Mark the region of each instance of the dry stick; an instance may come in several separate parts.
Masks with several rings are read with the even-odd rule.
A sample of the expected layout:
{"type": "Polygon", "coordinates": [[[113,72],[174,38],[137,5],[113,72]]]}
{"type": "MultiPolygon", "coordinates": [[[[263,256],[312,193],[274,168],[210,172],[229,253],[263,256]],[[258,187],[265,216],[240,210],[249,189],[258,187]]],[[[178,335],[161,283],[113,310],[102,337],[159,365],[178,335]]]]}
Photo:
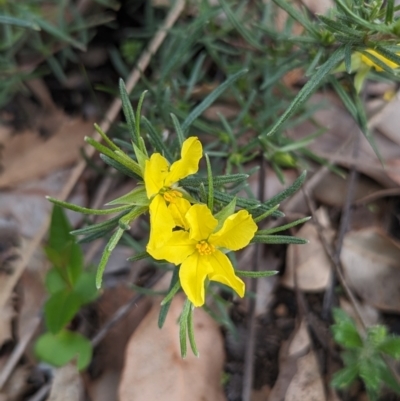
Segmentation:
{"type": "Polygon", "coordinates": [[[361,312],[359,304],[355,296],[350,288],[347,283],[343,275],[341,266],[340,259],[336,261],[334,253],[331,247],[324,234],[324,230],[322,226],[319,221],[318,217],[316,213],[315,207],[307,190],[303,189],[302,190],[305,198],[317,230],[319,238],[322,244],[323,248],[331,263],[331,265],[335,272],[347,296],[352,304],[358,318],[362,324],[364,330],[366,327],[366,323],[361,312]]]}
{"type": "Polygon", "coordinates": [[[27,345],[28,345],[40,324],[41,320],[39,317],[34,317],[30,323],[27,331],[25,335],[21,339],[18,343],[10,357],[7,361],[0,374],[0,388],[2,388],[25,350],[27,345]]]}
{"type": "MultiPolygon", "coordinates": [[[[345,235],[347,232],[351,216],[351,205],[354,197],[356,178],[357,180],[358,172],[353,164],[350,168],[349,182],[347,189],[345,201],[342,210],[342,214],[340,222],[338,239],[337,239],[334,257],[335,264],[338,265],[345,235]]],[[[336,280],[334,270],[330,269],[330,275],[329,284],[325,292],[323,302],[322,316],[324,319],[328,319],[333,302],[334,288],[336,280]]],[[[355,139],[353,145],[353,158],[356,160],[359,154],[360,142],[360,135],[359,131],[355,131],[355,139]]]]}
{"type": "MultiPolygon", "coordinates": [[[[255,315],[256,297],[249,298],[248,313],[249,317],[248,326],[248,332],[245,351],[244,371],[243,376],[242,399],[244,401],[250,401],[253,384],[254,374],[254,364],[255,344],[256,328],[257,324],[255,315]]],[[[258,199],[262,202],[264,201],[265,183],[265,171],[266,167],[264,158],[262,156],[261,161],[261,167],[259,177],[259,188],[258,199]]],[[[261,244],[256,244],[253,257],[254,270],[257,271],[259,270],[261,255],[261,244]]],[[[250,290],[255,294],[257,294],[258,280],[253,278],[250,282],[250,290]]]]}
{"type": "MultiPolygon", "coordinates": [[[[168,31],[174,24],[183,10],[185,4],[185,0],[177,0],[166,18],[164,23],[157,32],[147,48],[142,54],[137,65],[131,73],[126,83],[127,92],[130,93],[147,67],[152,57],[158,49],[164,40],[168,31]]],[[[26,251],[17,265],[9,285],[14,288],[28,263],[34,252],[40,245],[42,240],[47,232],[50,221],[50,215],[40,228],[29,244],[26,251]]],[[[68,197],[85,168],[86,162],[83,160],[76,165],[58,197],[59,200],[64,200],[68,197]]],[[[111,105],[100,125],[101,131],[107,132],[113,122],[116,118],[121,108],[122,104],[120,99],[116,98],[111,105]]],[[[92,157],[95,151],[93,147],[86,145],[85,150],[88,157],[92,157]]],[[[101,137],[96,130],[92,136],[96,141],[101,141],[101,137]]],[[[3,298],[8,291],[3,291],[0,295],[0,304],[4,304],[5,300],[3,298]]],[[[8,375],[5,379],[7,381],[8,375]]]]}
{"type": "MultiPolygon", "coordinates": [[[[125,304],[120,307],[113,315],[103,326],[93,338],[92,337],[91,343],[93,347],[96,347],[103,339],[106,336],[110,329],[128,314],[134,305],[136,305],[146,294],[136,294],[125,304]]],[[[154,275],[145,283],[144,288],[151,288],[165,275],[165,271],[160,271],[154,275]]]]}

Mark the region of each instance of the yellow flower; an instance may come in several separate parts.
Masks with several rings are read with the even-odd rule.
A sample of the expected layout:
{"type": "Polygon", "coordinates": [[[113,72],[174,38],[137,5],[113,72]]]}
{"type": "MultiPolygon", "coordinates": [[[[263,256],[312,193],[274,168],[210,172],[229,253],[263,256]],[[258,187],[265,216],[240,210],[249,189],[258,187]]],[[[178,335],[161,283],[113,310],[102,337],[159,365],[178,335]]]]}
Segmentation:
{"type": "Polygon", "coordinates": [[[176,225],[173,217],[169,211],[167,203],[180,205],[185,204],[181,190],[177,186],[178,181],[198,171],[199,162],[202,156],[202,146],[197,137],[191,137],[183,142],[180,159],[171,165],[160,153],[154,153],[145,163],[144,176],[144,180],[147,196],[151,200],[149,205],[150,215],[150,237],[149,242],[155,247],[159,246],[168,238],[167,234],[171,232],[176,225]]]}
{"type": "MultiPolygon", "coordinates": [[[[179,272],[180,281],[183,289],[190,301],[196,306],[202,306],[205,301],[205,290],[204,286],[206,278],[225,284],[235,290],[240,297],[244,296],[245,286],[243,281],[237,277],[229,258],[219,249],[238,250],[248,245],[257,230],[257,226],[248,212],[242,210],[230,216],[225,220],[220,229],[215,232],[218,222],[206,205],[197,204],[189,207],[184,217],[184,230],[173,231],[167,241],[160,247],[152,247],[150,243],[146,249],[155,259],[168,261],[177,265],[181,264],[179,272]]],[[[162,236],[162,233],[154,233],[154,235],[162,236]]]]}
{"type": "MultiPolygon", "coordinates": [[[[391,68],[394,69],[399,68],[399,65],[390,60],[373,50],[367,48],[366,52],[367,52],[381,61],[386,65],[391,68]]],[[[370,67],[372,67],[376,69],[376,71],[383,71],[383,68],[377,64],[369,58],[364,54],[361,54],[361,62],[366,65],[370,67]]]]}

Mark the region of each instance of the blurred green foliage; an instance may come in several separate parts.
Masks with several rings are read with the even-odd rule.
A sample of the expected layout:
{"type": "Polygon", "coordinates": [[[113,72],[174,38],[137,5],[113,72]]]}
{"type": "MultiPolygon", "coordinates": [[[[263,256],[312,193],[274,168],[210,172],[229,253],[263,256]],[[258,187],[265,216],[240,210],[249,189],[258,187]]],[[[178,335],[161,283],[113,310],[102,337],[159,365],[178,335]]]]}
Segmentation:
{"type": "Polygon", "coordinates": [[[98,293],[95,284],[95,273],[84,270],[83,254],[80,246],[75,243],[74,238],[70,233],[71,227],[62,208],[54,205],[51,222],[48,243],[45,249],[46,254],[52,265],[46,276],[45,283],[49,296],[44,307],[45,322],[48,331],[39,337],[35,345],[36,354],[41,359],[55,366],[62,366],[76,357],[79,370],[85,368],[91,360],[92,347],[89,340],[77,332],[69,331],[67,327],[82,306],[91,302],[96,299],[98,293]]]}
{"type": "Polygon", "coordinates": [[[331,327],[333,334],[334,340],[346,350],[341,354],[345,367],[335,373],[331,384],[338,389],[347,389],[358,377],[363,381],[368,395],[371,401],[376,401],[381,393],[383,383],[400,395],[400,385],[389,369],[386,360],[382,357],[385,355],[395,359],[400,359],[400,337],[389,334],[386,327],[379,325],[373,326],[368,328],[365,336],[360,334],[353,319],[348,316],[342,309],[335,309],[333,313],[335,324],[331,327]]]}

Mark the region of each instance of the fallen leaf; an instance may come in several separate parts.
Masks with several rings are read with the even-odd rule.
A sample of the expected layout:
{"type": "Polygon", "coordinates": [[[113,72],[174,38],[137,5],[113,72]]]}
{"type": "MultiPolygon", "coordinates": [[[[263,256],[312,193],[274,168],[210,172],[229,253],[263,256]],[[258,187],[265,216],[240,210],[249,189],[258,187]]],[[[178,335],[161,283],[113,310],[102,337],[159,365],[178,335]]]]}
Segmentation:
{"type": "Polygon", "coordinates": [[[83,120],[79,118],[73,118],[65,117],[58,130],[51,138],[46,141],[41,140],[38,135],[27,132],[23,135],[17,135],[9,139],[4,145],[3,154],[4,154],[3,165],[4,171],[0,178],[0,187],[14,187],[16,184],[44,176],[53,171],[69,165],[75,162],[80,157],[79,150],[84,143],[84,136],[92,131],[92,122],[83,120]]]}
{"type": "MultiPolygon", "coordinates": [[[[320,291],[326,288],[327,284],[329,283],[331,266],[329,258],[326,254],[319,238],[317,229],[313,222],[306,222],[295,235],[310,241],[306,246],[293,245],[289,245],[287,249],[286,268],[284,275],[282,277],[282,284],[287,287],[291,288],[295,288],[295,279],[297,274],[297,284],[299,288],[304,291],[320,291]]],[[[333,238],[334,234],[333,230],[325,225],[324,231],[328,240],[333,238]]],[[[327,221],[325,209],[320,209],[316,214],[323,218],[319,218],[320,222],[327,221]]]]}
{"type": "Polygon", "coordinates": [[[400,245],[377,228],[369,228],[358,231],[352,231],[346,234],[343,244],[341,255],[341,260],[346,278],[347,282],[353,289],[366,303],[370,304],[379,309],[389,312],[400,312],[400,245]]]}
{"type": "Polygon", "coordinates": [[[61,368],[57,369],[54,377],[50,394],[46,401],[84,401],[84,392],[83,383],[78,371],[74,363],[69,363],[61,368]]]}
{"type": "Polygon", "coordinates": [[[321,401],[325,400],[324,388],[322,379],[319,370],[318,362],[314,353],[311,349],[307,354],[301,357],[297,361],[297,371],[290,384],[286,392],[285,401],[321,401]]]}
{"type": "Polygon", "coordinates": [[[325,398],[323,382],[320,374],[317,360],[314,352],[311,347],[311,341],[304,321],[302,321],[293,334],[290,340],[283,343],[280,353],[279,364],[279,373],[278,378],[269,396],[268,401],[315,401],[324,401],[325,398]]]}
{"type": "MultiPolygon", "coordinates": [[[[25,183],[19,185],[11,191],[0,190],[0,216],[10,216],[17,224],[19,230],[19,234],[24,237],[32,238],[48,217],[53,206],[45,197],[46,195],[57,196],[70,175],[71,169],[65,169],[56,171],[49,171],[45,178],[35,180],[25,183]]],[[[80,182],[75,188],[68,201],[81,206],[86,205],[86,195],[84,182],[80,182]]],[[[81,214],[67,211],[67,215],[74,227],[82,218],[81,214]]]]}
{"type": "Polygon", "coordinates": [[[399,112],[400,106],[400,97],[392,101],[388,104],[386,106],[383,111],[381,116],[380,121],[377,125],[376,128],[386,136],[398,145],[400,145],[400,133],[398,129],[400,122],[400,116],[399,112]]]}
{"type": "MultiPolygon", "coordinates": [[[[326,205],[337,207],[342,207],[345,201],[349,185],[348,180],[341,177],[334,173],[328,173],[318,184],[315,188],[313,194],[316,200],[326,205]]],[[[356,201],[369,195],[383,188],[373,181],[364,176],[359,176],[354,187],[353,196],[353,200],[356,201]]]]}
{"type": "Polygon", "coordinates": [[[155,305],[131,337],[126,352],[125,364],[119,389],[119,401],[175,400],[194,400],[221,401],[225,399],[221,385],[221,378],[224,361],[224,349],[222,337],[217,324],[207,313],[200,308],[195,309],[194,314],[195,336],[200,355],[199,359],[189,352],[186,358],[182,359],[180,355],[178,319],[183,307],[184,297],[176,296],[172,303],[164,327],[160,330],[157,325],[159,310],[159,305],[155,305]]]}
{"type": "MultiPolygon", "coordinates": [[[[30,384],[28,379],[31,372],[31,369],[26,365],[19,365],[14,371],[3,387],[0,392],[0,401],[20,401],[29,388],[30,384]]],[[[0,372],[2,367],[0,366],[0,372]]]]}

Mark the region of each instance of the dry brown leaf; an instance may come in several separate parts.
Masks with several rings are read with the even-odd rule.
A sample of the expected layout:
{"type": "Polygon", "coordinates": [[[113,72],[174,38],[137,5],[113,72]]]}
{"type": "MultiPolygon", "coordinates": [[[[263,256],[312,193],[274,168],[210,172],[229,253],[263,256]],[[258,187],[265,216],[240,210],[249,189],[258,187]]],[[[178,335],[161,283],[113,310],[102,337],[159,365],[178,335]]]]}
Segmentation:
{"type": "MultiPolygon", "coordinates": [[[[330,261],[324,250],[323,246],[319,239],[317,228],[312,222],[308,222],[301,227],[296,235],[302,238],[309,240],[308,246],[289,245],[287,251],[287,264],[285,272],[282,278],[282,284],[287,287],[291,288],[295,288],[295,275],[297,275],[297,284],[300,289],[306,291],[320,291],[326,288],[329,281],[330,273],[330,261]]],[[[324,231],[328,239],[333,238],[334,233],[329,227],[325,227],[324,231]]],[[[322,218],[318,219],[323,222],[323,215],[327,213],[321,209],[317,212],[322,218]]]]}
{"type": "Polygon", "coordinates": [[[189,352],[186,358],[182,359],[180,355],[178,319],[183,307],[184,299],[180,296],[175,298],[171,305],[164,327],[160,330],[157,325],[159,310],[159,305],[155,305],[134,333],[129,342],[126,352],[126,359],[119,390],[119,401],[136,401],[161,400],[166,401],[191,400],[224,401],[224,397],[221,386],[221,378],[224,359],[223,341],[217,323],[205,312],[199,308],[195,309],[194,313],[195,335],[200,355],[199,359],[189,352]]]}
{"type": "MultiPolygon", "coordinates": [[[[70,174],[70,169],[63,169],[65,170],[51,171],[44,179],[31,181],[20,185],[11,191],[0,190],[0,217],[7,216],[15,221],[20,235],[29,238],[34,236],[39,228],[49,216],[53,205],[45,198],[46,195],[57,196],[70,174]]],[[[75,188],[71,196],[68,200],[73,203],[81,206],[86,204],[86,197],[85,186],[82,181],[75,188]]],[[[76,225],[83,217],[76,213],[67,211],[67,215],[72,225],[76,225]]]]}
{"type": "Polygon", "coordinates": [[[291,339],[283,343],[280,351],[279,364],[279,376],[268,398],[268,401],[305,401],[324,401],[325,399],[323,383],[320,375],[317,361],[314,352],[310,347],[311,342],[304,319],[292,335],[291,339]]]}
{"type": "MultiPolygon", "coordinates": [[[[32,370],[26,365],[20,365],[16,369],[7,381],[3,387],[0,392],[0,401],[20,401],[23,395],[29,388],[28,378],[32,370]]],[[[0,366],[0,372],[2,367],[0,366]]]]}
{"type": "Polygon", "coordinates": [[[289,385],[286,394],[284,401],[322,401],[326,399],[325,396],[323,382],[319,370],[318,362],[314,353],[311,349],[306,355],[300,357],[297,361],[297,371],[289,385]]]}
{"type": "Polygon", "coordinates": [[[85,121],[79,118],[71,118],[65,117],[64,121],[59,127],[58,131],[49,139],[43,142],[38,135],[28,132],[14,136],[4,144],[3,152],[4,156],[3,162],[4,172],[0,176],[0,187],[12,187],[19,183],[41,177],[57,169],[68,166],[73,163],[80,157],[79,153],[79,149],[84,143],[84,136],[92,130],[92,122],[85,121]]]}
{"type": "Polygon", "coordinates": [[[397,98],[389,103],[385,108],[382,113],[381,120],[377,125],[377,129],[394,142],[398,145],[400,145],[400,133],[398,128],[400,125],[400,115],[399,111],[400,107],[400,98],[397,98]]]}
{"type": "MultiPolygon", "coordinates": [[[[345,201],[348,188],[348,180],[345,179],[333,173],[328,173],[318,184],[314,189],[313,194],[316,200],[330,206],[338,207],[342,207],[345,201]]],[[[356,184],[354,188],[353,199],[356,201],[369,195],[383,188],[365,176],[359,176],[356,184]]]]}
{"type": "Polygon", "coordinates": [[[341,259],[345,275],[348,283],[365,302],[370,304],[381,310],[395,312],[400,312],[400,245],[376,228],[370,228],[357,231],[350,231],[345,237],[341,254],[341,259]]]}
{"type": "MultiPolygon", "coordinates": [[[[316,105],[320,105],[327,104],[324,108],[316,111],[313,115],[314,120],[321,126],[326,127],[326,132],[317,138],[310,144],[309,149],[320,156],[332,161],[336,162],[344,167],[348,167],[354,164],[359,172],[361,172],[375,180],[385,187],[391,188],[397,185],[388,173],[400,175],[400,167],[383,166],[365,136],[360,133],[358,128],[353,119],[346,110],[343,109],[335,96],[317,94],[312,96],[310,103],[316,105]],[[355,159],[353,155],[353,147],[350,142],[346,149],[341,149],[348,139],[352,137],[357,131],[359,135],[359,156],[355,159]]],[[[374,136],[374,140],[384,161],[400,159],[400,147],[394,142],[385,136],[377,132],[374,136]]],[[[294,140],[301,140],[312,132],[316,131],[317,127],[309,122],[307,122],[287,131],[288,135],[294,140]]]]}
{"type": "Polygon", "coordinates": [[[84,401],[84,392],[83,383],[78,371],[74,363],[70,363],[58,369],[57,370],[54,377],[50,394],[46,401],[84,401]]]}

